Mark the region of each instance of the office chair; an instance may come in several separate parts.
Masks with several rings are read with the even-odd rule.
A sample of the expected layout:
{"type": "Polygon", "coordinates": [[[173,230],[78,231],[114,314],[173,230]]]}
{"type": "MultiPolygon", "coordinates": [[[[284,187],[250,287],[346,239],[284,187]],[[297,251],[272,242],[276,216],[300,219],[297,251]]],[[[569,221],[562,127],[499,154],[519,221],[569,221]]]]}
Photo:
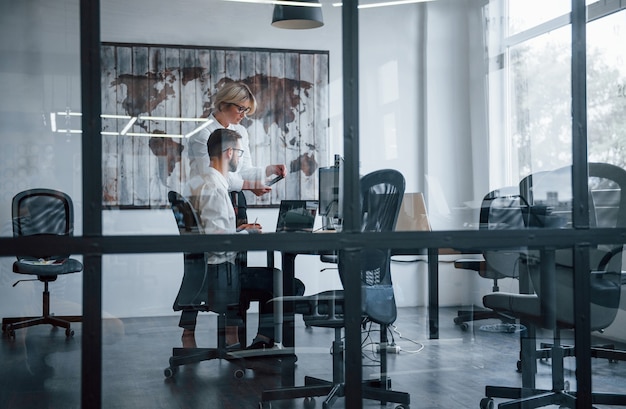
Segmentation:
{"type": "MultiPolygon", "coordinates": [[[[483,198],[479,215],[479,229],[501,229],[510,228],[511,220],[498,216],[504,216],[505,214],[496,215],[517,204],[519,193],[518,187],[505,187],[490,192],[483,198]],[[495,218],[499,219],[499,223],[492,223],[495,218]]],[[[471,270],[475,271],[483,278],[493,280],[492,291],[499,292],[498,280],[511,277],[517,278],[517,274],[511,274],[516,270],[514,264],[515,256],[512,263],[511,257],[501,252],[487,252],[484,256],[484,260],[470,259],[457,259],[454,263],[455,268],[471,270]]],[[[468,322],[490,319],[498,319],[507,324],[513,324],[513,320],[491,309],[479,309],[474,308],[467,310],[457,310],[457,316],[452,320],[465,332],[469,327],[468,322]]]]}
{"type": "MultiPolygon", "coordinates": [[[[14,237],[35,235],[42,236],[48,236],[52,239],[56,236],[73,236],[73,204],[71,198],[66,194],[52,189],[31,189],[19,193],[13,198],[12,205],[13,231],[14,237]]],[[[44,283],[44,288],[42,298],[42,315],[38,317],[26,317],[2,318],[2,331],[7,333],[10,338],[14,338],[16,329],[24,328],[41,324],[46,324],[64,328],[67,337],[73,336],[74,332],[71,328],[71,322],[81,322],[81,316],[55,316],[50,314],[50,302],[49,283],[55,281],[59,275],[77,273],[83,270],[82,263],[66,254],[56,255],[41,253],[33,250],[33,254],[25,255],[19,255],[13,265],[13,273],[36,276],[36,279],[20,279],[13,286],[23,281],[40,281],[44,283]]]]}
{"type": "MultiPolygon", "coordinates": [[[[519,264],[520,274],[528,274],[535,292],[531,294],[492,293],[483,297],[485,307],[525,320],[533,325],[553,331],[553,341],[550,348],[550,356],[552,360],[552,390],[543,390],[527,384],[520,388],[497,386],[486,386],[486,396],[479,404],[482,409],[493,408],[493,397],[514,399],[500,404],[498,408],[531,408],[556,404],[574,408],[577,393],[568,391],[564,375],[563,357],[576,354],[575,348],[566,348],[561,345],[560,334],[562,330],[574,328],[573,249],[556,249],[551,257],[536,250],[524,250],[519,253],[519,264]],[[551,301],[554,305],[555,327],[543,317],[541,304],[550,305],[551,301]],[[552,284],[540,277],[547,274],[544,268],[554,268],[554,295],[548,294],[552,284]],[[542,266],[542,255],[549,265],[542,266]],[[549,285],[542,293],[542,285],[549,285]]],[[[520,191],[530,205],[519,209],[528,213],[524,216],[527,228],[555,227],[566,227],[571,221],[571,166],[532,176],[520,182],[520,191]]],[[[615,245],[600,245],[589,249],[591,270],[590,305],[591,314],[589,318],[592,331],[601,330],[609,326],[615,318],[620,301],[621,269],[623,243],[615,245]]],[[[589,163],[590,206],[590,226],[626,228],[626,171],[613,165],[597,163],[589,163]]],[[[626,395],[591,393],[592,402],[596,404],[626,405],[626,395]]],[[[624,356],[618,351],[608,351],[601,348],[596,351],[589,351],[591,356],[614,357],[624,356]]]]}
{"type": "MultiPolygon", "coordinates": [[[[204,253],[184,253],[184,274],[181,290],[194,291],[191,298],[198,301],[188,304],[181,303],[178,297],[174,303],[174,311],[189,309],[203,311],[211,311],[218,314],[217,348],[173,348],[169,362],[170,366],[164,370],[165,378],[175,377],[179,366],[215,359],[225,359],[238,365],[238,367],[234,372],[235,377],[240,378],[244,376],[246,367],[248,369],[251,360],[259,358],[278,358],[287,352],[279,351],[272,351],[272,353],[260,350],[235,352],[227,351],[225,343],[226,311],[216,310],[207,299],[209,292],[206,271],[207,262],[204,253]]],[[[168,197],[180,234],[201,234],[199,217],[192,205],[185,197],[174,191],[169,191],[168,197]]],[[[240,343],[246,344],[246,316],[245,312],[249,307],[249,301],[257,301],[252,299],[241,300],[235,307],[239,309],[243,324],[239,330],[240,343]]],[[[266,269],[266,267],[246,267],[246,256],[237,258],[236,262],[249,269],[266,269]]],[[[257,360],[253,368],[258,368],[260,364],[257,360]]]]}
{"type": "MultiPolygon", "coordinates": [[[[408,393],[391,390],[391,381],[387,376],[387,362],[386,351],[388,326],[395,321],[397,313],[390,272],[390,250],[367,250],[361,251],[362,304],[363,308],[362,325],[372,322],[380,325],[380,377],[371,381],[363,381],[363,398],[377,400],[384,404],[388,402],[400,403],[399,408],[409,408],[410,397],[408,393]]],[[[329,381],[311,377],[305,377],[304,386],[288,387],[263,391],[260,408],[270,408],[270,401],[305,397],[304,406],[311,409],[315,404],[313,397],[326,395],[323,405],[324,409],[330,408],[337,398],[344,396],[344,362],[342,329],[345,325],[343,311],[344,290],[335,290],[303,297],[296,301],[295,311],[302,314],[306,325],[317,327],[333,328],[335,337],[332,346],[332,366],[333,380],[329,381]]],[[[405,188],[404,176],[394,170],[379,170],[362,177],[360,182],[361,232],[373,232],[392,231],[395,225],[405,188]]],[[[343,284],[345,267],[340,257],[338,267],[343,284]]]]}

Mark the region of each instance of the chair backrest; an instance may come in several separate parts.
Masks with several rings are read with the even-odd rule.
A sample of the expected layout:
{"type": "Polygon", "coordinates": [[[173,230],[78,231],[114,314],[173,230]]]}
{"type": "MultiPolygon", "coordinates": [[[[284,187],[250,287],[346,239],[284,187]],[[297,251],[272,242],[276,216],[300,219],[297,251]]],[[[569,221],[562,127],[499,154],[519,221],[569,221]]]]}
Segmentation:
{"type": "Polygon", "coordinates": [[[405,189],[405,180],[402,174],[396,170],[388,169],[384,169],[369,173],[361,178],[360,183],[361,227],[361,232],[377,232],[392,231],[395,227],[405,189]]]}
{"type": "MultiPolygon", "coordinates": [[[[607,243],[590,248],[591,272],[591,329],[604,329],[613,322],[619,306],[621,289],[622,243],[612,244],[607,243]]],[[[590,227],[626,227],[626,171],[616,166],[602,163],[589,163],[590,227]]],[[[525,185],[521,192],[530,192],[529,198],[531,207],[538,207],[545,219],[561,220],[555,224],[564,227],[571,226],[572,214],[572,190],[571,167],[567,166],[551,172],[544,172],[521,182],[525,185]]],[[[558,249],[555,254],[556,260],[557,305],[556,318],[561,326],[574,326],[574,313],[573,254],[571,249],[558,249]]],[[[541,297],[541,280],[540,259],[538,251],[528,251],[521,259],[520,267],[528,270],[535,292],[541,297]]],[[[554,222],[547,222],[544,227],[556,227],[554,222]]]]}
{"type": "MultiPolygon", "coordinates": [[[[379,232],[392,231],[396,223],[405,189],[405,180],[401,173],[395,170],[384,169],[373,172],[362,177],[360,181],[361,232],[379,232]]],[[[362,310],[367,319],[380,324],[390,324],[395,321],[397,313],[390,272],[390,262],[391,254],[389,249],[370,249],[361,251],[361,256],[362,310]]],[[[340,276],[343,284],[345,267],[340,258],[339,263],[340,276]]]]}
{"type": "Polygon", "coordinates": [[[200,223],[198,215],[189,201],[189,200],[177,192],[173,191],[168,191],[168,198],[181,235],[186,234],[200,234],[200,223]]]}
{"type": "MultiPolygon", "coordinates": [[[[56,236],[63,235],[69,236],[73,235],[73,204],[70,196],[57,190],[40,188],[23,191],[14,196],[12,203],[12,221],[14,237],[37,235],[52,235],[56,236]]],[[[33,254],[26,256],[18,256],[18,259],[31,259],[36,258],[57,259],[68,258],[69,254],[58,255],[46,254],[33,254]]]]}
{"type": "MultiPolygon", "coordinates": [[[[525,205],[517,187],[504,187],[490,192],[483,198],[479,215],[479,229],[484,230],[515,230],[524,229],[526,224],[525,221],[524,209],[525,205]]],[[[497,279],[509,277],[518,278],[519,274],[518,266],[520,250],[519,248],[491,250],[483,251],[483,256],[485,260],[485,268],[479,272],[482,277],[492,279],[497,279]]]]}

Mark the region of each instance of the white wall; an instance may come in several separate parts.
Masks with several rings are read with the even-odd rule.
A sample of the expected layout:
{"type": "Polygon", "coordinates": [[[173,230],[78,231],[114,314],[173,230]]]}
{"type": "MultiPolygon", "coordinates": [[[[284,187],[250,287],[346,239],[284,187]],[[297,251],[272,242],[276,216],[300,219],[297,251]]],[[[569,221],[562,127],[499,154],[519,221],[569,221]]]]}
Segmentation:
{"type": "MultiPolygon", "coordinates": [[[[441,0],[431,3],[360,11],[360,111],[361,173],[388,167],[400,170],[407,180],[407,192],[426,191],[425,175],[435,175],[442,181],[445,194],[453,205],[474,198],[471,180],[473,161],[466,153],[473,148],[469,140],[478,123],[471,112],[470,67],[473,58],[468,51],[475,44],[468,33],[471,0],[441,0]]],[[[0,169],[3,175],[13,175],[0,191],[0,219],[5,227],[10,226],[10,198],[19,191],[34,186],[50,186],[66,191],[75,199],[77,234],[81,233],[81,170],[79,137],[53,135],[44,119],[48,111],[67,108],[80,111],[78,40],[78,0],[50,2],[40,0],[2,5],[0,27],[12,33],[21,32],[21,36],[0,35],[0,50],[2,54],[0,85],[8,98],[0,98],[0,135],[4,147],[0,169]]],[[[343,151],[341,9],[324,4],[324,27],[315,30],[287,31],[270,27],[272,6],[205,0],[182,0],[160,8],[151,0],[102,0],[101,41],[137,43],[328,50],[330,55],[330,118],[331,154],[343,151]]],[[[104,310],[116,316],[172,314],[171,304],[182,275],[182,255],[116,255],[104,257],[104,310]]],[[[175,232],[169,212],[106,211],[104,216],[105,233],[110,234],[165,234],[175,232]]],[[[424,305],[426,301],[426,269],[424,263],[393,263],[398,305],[424,305]]],[[[441,263],[441,305],[472,303],[476,298],[473,288],[474,276],[454,270],[450,263],[441,263]]],[[[320,264],[315,258],[302,256],[297,261],[298,276],[307,284],[307,293],[338,286],[339,281],[332,271],[319,274],[320,264]]],[[[15,277],[11,270],[12,259],[0,260],[0,298],[11,301],[18,293],[9,285],[15,277]]],[[[275,226],[275,209],[252,209],[249,213],[267,227],[275,226]]],[[[81,274],[66,278],[71,300],[80,300],[81,274]]],[[[254,254],[250,261],[264,262],[264,254],[254,254]]],[[[435,219],[435,228],[445,226],[446,218],[435,219]]],[[[437,214],[427,192],[431,213],[437,214]]],[[[10,235],[10,227],[0,233],[10,235]]]]}

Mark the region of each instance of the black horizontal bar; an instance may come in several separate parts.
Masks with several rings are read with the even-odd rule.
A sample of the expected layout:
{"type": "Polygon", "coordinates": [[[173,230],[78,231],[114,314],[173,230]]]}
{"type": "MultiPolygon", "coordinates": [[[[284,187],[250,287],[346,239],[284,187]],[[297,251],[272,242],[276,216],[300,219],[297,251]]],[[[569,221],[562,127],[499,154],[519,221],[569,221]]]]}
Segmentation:
{"type": "Polygon", "coordinates": [[[32,253],[33,248],[43,254],[84,254],[88,255],[185,252],[221,251],[225,250],[240,251],[271,250],[293,252],[317,252],[321,251],[357,248],[385,248],[394,249],[394,254],[414,254],[416,249],[435,248],[452,248],[460,251],[469,252],[492,249],[522,247],[539,248],[543,246],[573,247],[578,244],[588,245],[626,243],[626,229],[597,228],[599,229],[552,229],[520,230],[402,232],[366,233],[268,233],[261,235],[191,235],[101,236],[97,237],[79,236],[70,237],[60,236],[56,238],[32,236],[28,237],[0,238],[0,256],[7,256],[32,253]]]}

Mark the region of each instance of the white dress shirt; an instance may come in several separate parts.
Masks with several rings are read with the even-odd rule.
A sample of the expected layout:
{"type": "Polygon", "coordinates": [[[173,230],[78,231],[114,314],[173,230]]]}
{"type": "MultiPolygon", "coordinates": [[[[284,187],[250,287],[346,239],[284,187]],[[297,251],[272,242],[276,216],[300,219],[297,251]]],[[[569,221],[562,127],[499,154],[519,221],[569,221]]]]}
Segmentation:
{"type": "MultiPolygon", "coordinates": [[[[232,234],[237,233],[236,226],[236,217],[230,197],[228,189],[228,183],[225,177],[218,171],[212,167],[208,167],[203,177],[197,176],[190,181],[191,202],[199,215],[201,225],[204,234],[232,234]]],[[[226,262],[234,263],[236,256],[236,252],[224,252],[207,251],[207,260],[208,264],[220,264],[226,262]]],[[[248,234],[243,229],[240,233],[248,234]]]]}

